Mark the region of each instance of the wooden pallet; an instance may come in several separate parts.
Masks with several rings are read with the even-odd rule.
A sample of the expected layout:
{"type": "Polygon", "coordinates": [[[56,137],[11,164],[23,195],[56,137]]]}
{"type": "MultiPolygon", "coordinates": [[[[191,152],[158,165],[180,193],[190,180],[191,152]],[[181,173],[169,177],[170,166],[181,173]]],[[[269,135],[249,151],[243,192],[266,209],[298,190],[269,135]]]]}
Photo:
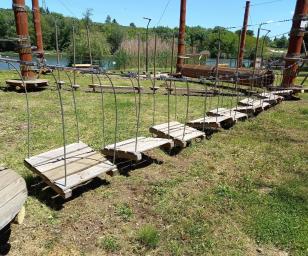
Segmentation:
{"type": "Polygon", "coordinates": [[[217,108],[219,109],[214,109],[207,112],[207,115],[212,116],[224,116],[231,117],[235,122],[240,121],[246,120],[248,117],[248,115],[247,114],[228,109],[224,108],[217,108]]]}
{"type": "Polygon", "coordinates": [[[170,148],[174,147],[174,143],[171,139],[167,139],[147,137],[138,137],[137,140],[137,148],[136,145],[136,138],[127,140],[120,142],[116,143],[116,148],[114,144],[109,145],[102,149],[102,153],[108,156],[114,156],[115,153],[116,158],[122,159],[126,159],[135,161],[139,161],[142,160],[142,155],[148,151],[161,147],[170,148]]]}
{"type": "Polygon", "coordinates": [[[283,97],[269,93],[262,93],[257,96],[263,100],[263,101],[272,105],[275,105],[279,103],[283,100],[283,97]]]}
{"type": "Polygon", "coordinates": [[[257,100],[250,98],[246,98],[240,101],[239,100],[239,105],[246,106],[252,106],[256,108],[256,111],[260,111],[265,110],[271,107],[271,104],[268,103],[261,99],[257,99],[257,100]]]}
{"type": "Polygon", "coordinates": [[[205,136],[205,133],[197,130],[197,129],[191,127],[180,123],[175,121],[169,123],[167,123],[156,125],[152,127],[150,127],[149,131],[157,136],[161,138],[169,138],[173,140],[176,146],[182,147],[186,147],[192,140],[198,138],[202,138],[202,140],[205,136]],[[169,127],[169,135],[168,132],[168,125],[169,127]],[[185,129],[185,134],[184,132],[185,129]]]}
{"type": "Polygon", "coordinates": [[[252,117],[257,114],[263,111],[263,109],[261,108],[257,108],[253,106],[237,106],[233,108],[232,109],[232,110],[238,112],[246,114],[248,117],[252,117]]]}
{"type": "Polygon", "coordinates": [[[275,90],[271,91],[272,94],[284,97],[285,98],[291,97],[294,93],[293,90],[290,90],[287,89],[283,90],[275,90]]]}
{"type": "Polygon", "coordinates": [[[27,189],[26,184],[23,178],[21,177],[15,172],[11,170],[3,168],[0,168],[0,230],[1,230],[10,223],[21,210],[27,198],[27,189]]]}
{"type": "Polygon", "coordinates": [[[190,121],[186,124],[189,125],[191,127],[201,130],[204,128],[204,129],[208,129],[215,130],[222,128],[228,128],[234,125],[235,122],[234,121],[232,117],[224,116],[206,116],[205,118],[201,118],[190,121]]]}
{"type": "Polygon", "coordinates": [[[25,165],[31,170],[42,178],[44,182],[65,199],[71,197],[73,189],[81,184],[105,173],[112,175],[115,170],[116,172],[116,167],[102,155],[94,150],[86,144],[80,142],[67,145],[66,148],[66,155],[67,171],[66,184],[65,181],[64,156],[63,147],[40,154],[27,159],[25,159],[25,165]]]}

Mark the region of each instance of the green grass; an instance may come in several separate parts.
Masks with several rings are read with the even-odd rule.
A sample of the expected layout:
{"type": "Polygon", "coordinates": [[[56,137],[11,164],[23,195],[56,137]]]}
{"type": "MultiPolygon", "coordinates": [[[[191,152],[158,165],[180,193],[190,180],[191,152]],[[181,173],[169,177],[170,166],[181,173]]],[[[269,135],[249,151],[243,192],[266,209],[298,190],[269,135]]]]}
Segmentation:
{"type": "Polygon", "coordinates": [[[150,225],[146,225],[142,227],[141,227],[137,234],[137,240],[143,245],[149,248],[156,248],[159,242],[159,234],[157,230],[154,226],[150,225]]]}
{"type": "MultiPolygon", "coordinates": [[[[13,169],[26,178],[30,194],[26,204],[27,215],[23,226],[13,225],[11,255],[18,255],[22,250],[24,255],[100,255],[105,254],[132,255],[256,255],[260,251],[265,255],[307,255],[308,245],[307,171],[308,161],[308,95],[302,93],[300,101],[284,102],[252,119],[237,124],[231,129],[216,133],[212,139],[193,144],[175,156],[170,156],[157,149],[148,154],[158,162],[130,172],[125,176],[107,177],[105,183],[95,182],[86,187],[84,193],[62,205],[55,199],[51,199],[53,192],[39,185],[39,179],[22,164],[27,154],[26,132],[27,124],[24,94],[0,91],[0,164],[13,169]]],[[[36,154],[62,145],[61,122],[57,93],[53,90],[29,93],[31,112],[31,153],[36,154]]],[[[82,140],[98,150],[103,144],[100,94],[84,93],[91,76],[80,78],[81,89],[76,93],[82,140]]],[[[128,94],[118,95],[119,107],[119,141],[135,136],[134,97],[128,94]]],[[[70,91],[63,91],[67,137],[69,143],[76,141],[75,120],[70,91]]],[[[114,119],[114,102],[111,94],[105,94],[105,143],[113,143],[114,119]]],[[[152,125],[152,95],[142,95],[142,109],[140,135],[150,136],[147,128],[152,125]]],[[[167,122],[167,98],[163,95],[157,95],[157,108],[156,123],[167,122]]],[[[191,97],[188,119],[199,118],[203,112],[203,98],[191,97]]],[[[177,120],[185,121],[186,97],[177,97],[177,120]]],[[[0,72],[0,84],[7,78],[15,76],[11,73],[0,72]]],[[[224,97],[224,106],[230,106],[236,101],[229,97],[224,97]]],[[[175,118],[174,106],[175,98],[171,97],[171,118],[175,118]]],[[[212,100],[212,107],[216,106],[218,100],[215,96],[212,100]]],[[[128,81],[116,79],[119,85],[128,81]]]]}

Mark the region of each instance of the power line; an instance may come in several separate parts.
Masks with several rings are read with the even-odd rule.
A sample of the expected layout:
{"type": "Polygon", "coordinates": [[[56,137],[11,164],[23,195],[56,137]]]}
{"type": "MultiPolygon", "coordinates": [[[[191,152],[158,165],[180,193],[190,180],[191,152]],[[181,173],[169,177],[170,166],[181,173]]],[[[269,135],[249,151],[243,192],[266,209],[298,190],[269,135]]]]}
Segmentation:
{"type": "Polygon", "coordinates": [[[65,4],[62,0],[58,0],[63,7],[74,17],[77,17],[77,15],[65,4]]]}
{"type": "Polygon", "coordinates": [[[161,16],[160,17],[159,21],[157,22],[156,27],[160,24],[161,21],[164,16],[167,9],[171,1],[172,0],[168,0],[163,11],[161,16]]]}
{"type": "Polygon", "coordinates": [[[257,3],[250,5],[251,6],[259,6],[263,5],[270,4],[283,1],[284,0],[272,0],[274,1],[269,1],[257,3]]]}

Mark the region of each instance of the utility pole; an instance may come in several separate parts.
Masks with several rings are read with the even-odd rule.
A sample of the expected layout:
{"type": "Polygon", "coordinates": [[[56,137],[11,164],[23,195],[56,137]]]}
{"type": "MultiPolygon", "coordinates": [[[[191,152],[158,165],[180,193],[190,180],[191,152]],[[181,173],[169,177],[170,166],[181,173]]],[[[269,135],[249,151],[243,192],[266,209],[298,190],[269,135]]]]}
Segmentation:
{"type": "Polygon", "coordinates": [[[181,0],[180,13],[179,36],[178,34],[178,52],[177,59],[176,72],[179,73],[184,63],[185,47],[185,38],[186,20],[186,7],[187,1],[185,0],[181,0]]]}
{"type": "Polygon", "coordinates": [[[39,0],[32,0],[32,4],[33,18],[34,25],[36,38],[36,45],[37,49],[36,52],[39,59],[43,62],[44,58],[43,39],[42,35],[41,20],[41,15],[39,5],[39,0]]]}
{"type": "Polygon", "coordinates": [[[287,54],[285,58],[286,61],[284,74],[282,84],[283,87],[290,87],[294,85],[294,81],[297,75],[298,67],[297,61],[300,57],[302,44],[303,44],[303,40],[305,32],[305,25],[303,21],[307,20],[308,8],[308,0],[297,0],[293,20],[292,27],[290,32],[289,45],[287,54]]]}
{"type": "Polygon", "coordinates": [[[148,46],[148,31],[151,20],[151,18],[144,17],[142,18],[148,21],[146,29],[146,73],[148,73],[148,55],[149,51],[148,46]]]}
{"type": "Polygon", "coordinates": [[[238,68],[241,68],[243,65],[244,54],[245,52],[246,38],[248,25],[248,21],[250,8],[250,1],[246,1],[246,4],[244,17],[243,26],[241,32],[241,36],[240,49],[238,59],[238,68]]]}
{"type": "MultiPolygon", "coordinates": [[[[20,60],[26,62],[32,62],[32,53],[30,40],[29,36],[28,25],[28,19],[25,4],[25,0],[13,0],[13,4],[12,9],[13,7],[14,12],[16,27],[17,36],[19,37],[19,45],[18,49],[19,55],[20,60]]],[[[30,80],[35,78],[35,73],[31,70],[29,66],[23,65],[21,63],[20,67],[22,76],[26,80],[30,80]]]]}

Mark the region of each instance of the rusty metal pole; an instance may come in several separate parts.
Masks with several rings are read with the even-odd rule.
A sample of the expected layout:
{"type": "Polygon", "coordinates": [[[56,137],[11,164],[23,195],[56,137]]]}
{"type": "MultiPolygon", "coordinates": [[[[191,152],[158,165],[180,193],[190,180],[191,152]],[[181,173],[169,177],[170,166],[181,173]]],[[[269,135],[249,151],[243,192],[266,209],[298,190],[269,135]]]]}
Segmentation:
{"type": "Polygon", "coordinates": [[[39,58],[42,59],[44,58],[43,39],[42,35],[41,20],[41,15],[39,5],[39,0],[32,0],[32,5],[33,19],[35,32],[36,38],[36,45],[37,49],[36,51],[39,58]]]}
{"type": "Polygon", "coordinates": [[[249,13],[250,7],[250,1],[246,1],[246,4],[244,17],[243,26],[241,32],[241,36],[240,49],[238,57],[238,68],[242,67],[243,65],[244,53],[245,51],[246,39],[248,24],[249,13]]]}
{"type": "Polygon", "coordinates": [[[179,33],[178,38],[178,53],[177,60],[176,71],[177,73],[180,72],[182,67],[184,63],[185,47],[185,38],[186,20],[186,0],[181,0],[180,15],[179,33]]]}
{"type": "Polygon", "coordinates": [[[298,69],[298,64],[296,63],[301,53],[301,47],[302,47],[305,29],[302,25],[303,20],[307,19],[308,9],[308,0],[297,0],[293,20],[292,27],[290,33],[289,45],[288,50],[286,57],[286,62],[284,74],[282,84],[283,87],[290,87],[294,85],[294,81],[297,75],[298,69]]]}
{"type": "MultiPolygon", "coordinates": [[[[19,49],[18,47],[20,61],[26,61],[24,62],[30,61],[31,63],[32,59],[32,53],[31,46],[28,29],[28,19],[25,4],[25,0],[13,0],[13,4],[12,9],[13,7],[14,12],[16,27],[16,31],[19,38],[19,49]]],[[[20,65],[21,73],[24,79],[30,80],[31,79],[35,78],[35,74],[30,68],[30,67],[24,65],[20,65]]]]}

